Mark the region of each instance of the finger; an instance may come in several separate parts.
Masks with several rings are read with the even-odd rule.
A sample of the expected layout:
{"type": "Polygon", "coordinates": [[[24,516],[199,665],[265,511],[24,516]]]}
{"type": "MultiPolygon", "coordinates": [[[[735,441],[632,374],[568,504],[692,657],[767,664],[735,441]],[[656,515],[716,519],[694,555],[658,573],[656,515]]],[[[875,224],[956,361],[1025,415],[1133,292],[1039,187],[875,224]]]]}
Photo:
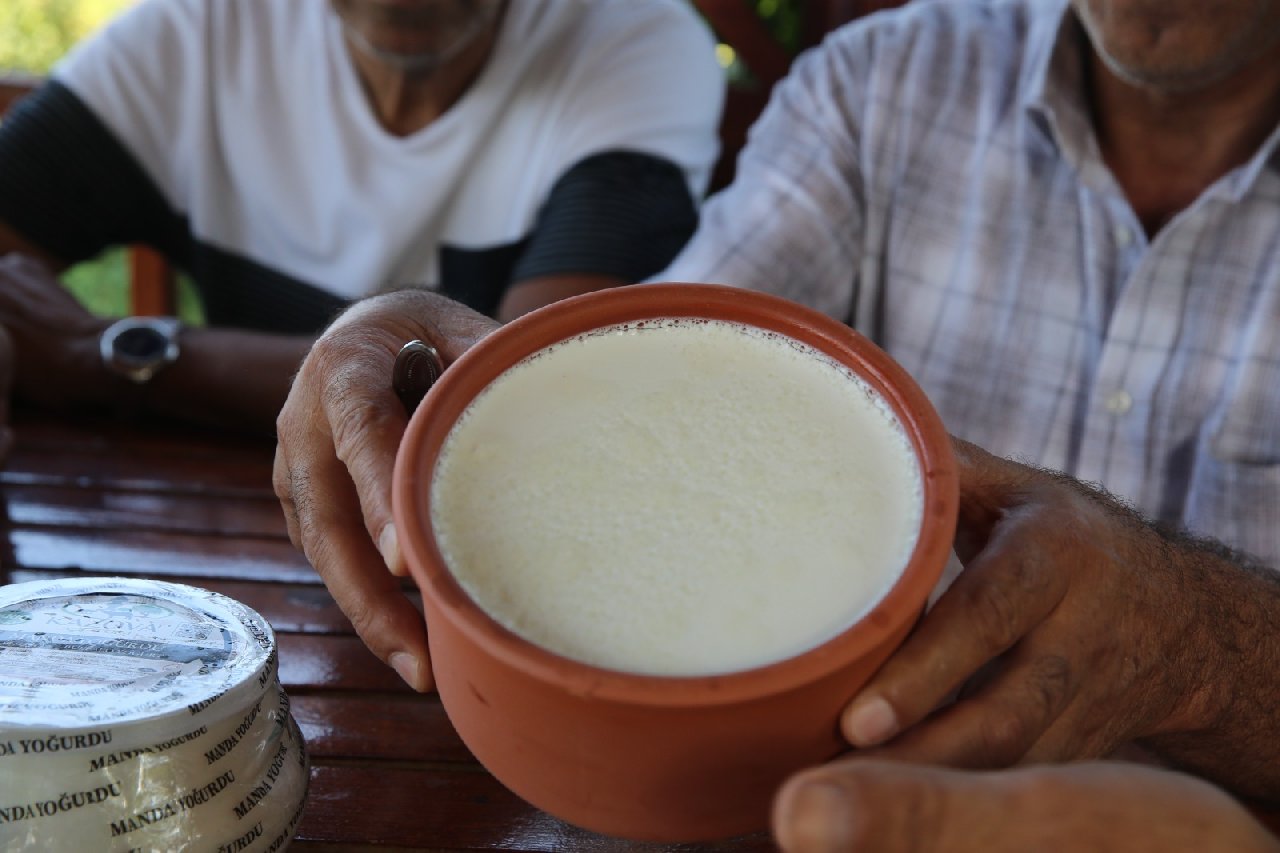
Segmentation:
{"type": "Polygon", "coordinates": [[[482,339],[500,326],[495,320],[458,304],[445,300],[437,294],[428,294],[433,300],[419,309],[418,313],[429,327],[427,337],[440,353],[446,363],[451,363],[482,339]]]}
{"type": "Polygon", "coordinates": [[[326,332],[325,339],[349,329],[358,329],[365,347],[388,347],[393,356],[402,345],[413,339],[422,339],[437,349],[446,364],[450,364],[500,325],[494,320],[440,294],[419,289],[393,292],[359,302],[343,314],[326,332]]]}
{"type": "Polygon", "coordinates": [[[6,277],[15,278],[30,274],[36,263],[30,256],[24,253],[14,251],[0,255],[0,274],[4,274],[6,277]]]}
{"type": "Polygon", "coordinates": [[[313,456],[310,468],[295,463],[291,470],[291,486],[302,549],[365,644],[379,658],[391,666],[414,690],[427,691],[432,684],[425,626],[422,616],[404,595],[397,579],[388,573],[363,524],[356,494],[342,463],[332,456],[313,456]]]}
{"type": "Polygon", "coordinates": [[[1088,850],[1103,853],[1186,850],[1276,851],[1276,839],[1226,793],[1201,780],[1178,773],[1111,762],[1090,762],[1061,767],[1038,767],[992,773],[969,773],[854,758],[807,771],[787,782],[774,800],[773,828],[783,853],[866,851],[883,853],[1010,853],[1034,850],[1088,850]]]}
{"type": "Polygon", "coordinates": [[[1009,495],[1022,489],[1039,474],[1038,470],[992,454],[977,445],[951,435],[952,448],[959,468],[961,502],[980,506],[993,515],[998,515],[1009,495]]]}
{"type": "MultiPolygon", "coordinates": [[[[296,510],[292,495],[292,482],[288,463],[286,446],[282,443],[277,445],[273,463],[272,481],[275,494],[280,502],[286,523],[288,535],[294,547],[299,550],[303,550],[296,510]]],[[[282,421],[278,419],[277,434],[283,434],[286,428],[281,425],[282,421]]]]}
{"type": "Polygon", "coordinates": [[[0,267],[11,271],[30,274],[52,274],[50,267],[29,252],[13,251],[0,255],[0,267]]]}
{"type": "Polygon", "coordinates": [[[334,449],[346,466],[357,493],[367,529],[391,573],[401,576],[408,574],[393,519],[390,492],[396,455],[407,424],[407,413],[391,385],[395,357],[406,340],[425,337],[450,363],[499,325],[491,319],[436,293],[413,290],[393,293],[357,305],[335,323],[313,349],[308,361],[314,360],[315,374],[327,378],[321,398],[326,420],[332,429],[334,449]]]}
{"type": "Polygon", "coordinates": [[[298,541],[367,646],[417,690],[429,689],[431,676],[423,618],[404,597],[393,574],[405,573],[391,510],[391,485],[395,458],[408,418],[391,385],[395,355],[407,340],[426,337],[451,360],[494,327],[493,322],[436,294],[407,290],[360,302],[338,319],[315,344],[301,368],[280,421],[280,477],[287,482],[277,487],[287,514],[292,510],[298,541]]]}
{"type": "Polygon", "coordinates": [[[988,453],[976,445],[952,436],[952,442],[959,473],[959,509],[954,547],[962,562],[967,563],[984,547],[993,527],[1009,510],[1024,502],[1023,494],[1038,472],[988,453]]]}
{"type": "MultiPolygon", "coordinates": [[[[1072,839],[1071,849],[1126,852],[1137,851],[1219,851],[1269,853],[1280,851],[1276,836],[1249,814],[1239,801],[1203,779],[1179,772],[1125,763],[1094,761],[1014,771],[1024,786],[1034,789],[1034,802],[1027,798],[1033,811],[1039,813],[1041,826],[1054,822],[1053,836],[1072,839]]],[[[1034,812],[1026,822],[1037,820],[1034,812]]]]}
{"type": "Polygon", "coordinates": [[[334,416],[346,418],[348,413],[333,414],[331,400],[350,402],[358,412],[362,406],[350,396],[361,392],[363,377],[349,368],[363,364],[359,359],[343,360],[342,347],[319,342],[304,363],[278,420],[279,443],[273,477],[294,540],[314,566],[366,645],[416,690],[430,689],[431,677],[423,618],[402,594],[398,582],[387,573],[383,559],[372,543],[357,492],[344,461],[338,456],[330,425],[334,416]],[[317,389],[325,395],[319,404],[317,389]]]}
{"type": "Polygon", "coordinates": [[[11,253],[0,259],[0,272],[5,278],[6,290],[20,301],[37,300],[35,304],[48,306],[55,305],[63,309],[72,311],[77,318],[92,318],[91,314],[79,301],[57,278],[53,270],[41,260],[28,254],[11,253]]]}
{"type": "Polygon", "coordinates": [[[296,549],[304,550],[293,494],[291,466],[289,462],[290,454],[295,445],[322,447],[329,441],[321,429],[317,435],[313,415],[316,406],[305,381],[300,381],[306,372],[305,362],[291,386],[288,396],[277,417],[276,432],[278,439],[273,462],[272,479],[273,489],[280,503],[286,522],[288,536],[296,549]]]}
{"type": "Polygon", "coordinates": [[[1038,526],[1039,515],[1031,511],[1008,516],[980,555],[975,557],[903,644],[853,699],[841,717],[842,729],[850,743],[861,748],[878,746],[923,719],[985,664],[1007,651],[1051,612],[1064,597],[1067,587],[1066,573],[1055,570],[1052,547],[1027,547],[1028,534],[1038,526]]]}
{"type": "Polygon", "coordinates": [[[1001,847],[998,826],[1008,821],[1012,791],[1006,781],[989,775],[968,774],[942,769],[855,758],[806,771],[785,783],[774,800],[772,829],[783,853],[835,853],[839,851],[937,853],[960,853],[1014,848],[1001,847]]]}
{"type": "Polygon", "coordinates": [[[1154,755],[1135,743],[1128,741],[1128,731],[1125,727],[1126,717],[1122,714],[1099,714],[1096,703],[1078,698],[1040,736],[1027,750],[1020,762],[1025,764],[1075,761],[1112,757],[1133,762],[1156,763],[1154,755]]]}
{"type": "MultiPolygon", "coordinates": [[[[327,424],[331,435],[332,452],[345,467],[344,478],[352,483],[367,536],[375,543],[387,570],[400,577],[406,574],[392,515],[391,490],[395,458],[407,424],[407,414],[391,384],[397,342],[391,339],[382,344],[371,342],[361,327],[351,326],[333,331],[315,345],[307,361],[315,360],[315,375],[327,377],[320,401],[323,423],[327,424]]],[[[335,487],[337,480],[320,484],[326,488],[335,487]]]]}
{"type": "Polygon", "coordinates": [[[447,364],[452,363],[484,337],[497,328],[497,324],[487,318],[480,317],[474,321],[460,322],[451,325],[451,331],[447,332],[438,327],[431,332],[428,337],[436,346],[447,364]]]}
{"type": "Polygon", "coordinates": [[[1008,767],[1028,759],[1030,753],[1062,716],[1078,692],[1079,680],[1066,659],[1059,654],[1019,648],[998,666],[995,673],[976,693],[940,710],[889,743],[871,751],[877,759],[939,764],[958,768],[989,769],[1008,767]]]}

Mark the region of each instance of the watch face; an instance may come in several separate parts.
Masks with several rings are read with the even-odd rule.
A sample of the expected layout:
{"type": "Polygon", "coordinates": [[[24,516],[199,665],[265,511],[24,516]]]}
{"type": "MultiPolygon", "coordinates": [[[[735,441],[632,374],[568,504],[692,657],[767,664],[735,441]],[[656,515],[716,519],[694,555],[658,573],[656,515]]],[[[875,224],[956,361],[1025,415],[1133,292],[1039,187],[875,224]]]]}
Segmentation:
{"type": "Polygon", "coordinates": [[[128,329],[122,332],[114,340],[114,350],[117,355],[131,361],[150,361],[162,357],[166,350],[168,343],[164,336],[153,329],[143,327],[128,329]]]}

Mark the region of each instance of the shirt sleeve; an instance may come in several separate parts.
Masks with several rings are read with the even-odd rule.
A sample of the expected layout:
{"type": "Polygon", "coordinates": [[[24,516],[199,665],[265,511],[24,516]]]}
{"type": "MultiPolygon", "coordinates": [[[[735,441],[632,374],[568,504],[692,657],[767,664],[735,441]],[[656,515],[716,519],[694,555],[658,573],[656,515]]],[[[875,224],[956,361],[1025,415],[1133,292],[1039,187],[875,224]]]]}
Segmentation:
{"type": "Polygon", "coordinates": [[[697,15],[683,2],[614,2],[595,4],[572,49],[574,55],[569,75],[560,83],[569,108],[559,125],[557,145],[563,153],[566,170],[597,153],[624,150],[639,152],[667,160],[681,170],[695,199],[703,197],[719,151],[718,129],[725,88],[724,74],[715,58],[714,39],[697,15]]]}
{"type": "Polygon", "coordinates": [[[51,75],[82,102],[135,160],[175,208],[184,206],[179,188],[209,143],[201,134],[205,125],[196,119],[209,109],[210,97],[210,31],[207,19],[211,9],[222,4],[208,4],[200,0],[139,0],[111,20],[100,31],[76,45],[55,67],[51,75]]]}
{"type": "Polygon", "coordinates": [[[719,283],[770,292],[805,304],[846,323],[852,320],[857,299],[856,284],[864,237],[864,186],[860,166],[860,99],[856,93],[858,51],[847,42],[827,44],[798,58],[789,76],[776,87],[767,107],[752,129],[737,165],[734,183],[705,204],[698,232],[672,265],[655,278],[673,281],[719,283]]]}
{"type": "Polygon", "coordinates": [[[76,95],[55,79],[51,80],[17,106],[0,126],[0,219],[35,244],[65,262],[73,263],[95,256],[108,246],[127,243],[146,243],[171,254],[182,230],[180,221],[135,158],[76,95]]]}
{"type": "Polygon", "coordinates": [[[532,235],[513,271],[512,282],[556,274],[600,274],[635,283],[666,266],[692,234],[697,222],[695,203],[679,166],[664,158],[633,152],[616,151],[592,155],[572,167],[557,181],[537,217],[532,235]]]}

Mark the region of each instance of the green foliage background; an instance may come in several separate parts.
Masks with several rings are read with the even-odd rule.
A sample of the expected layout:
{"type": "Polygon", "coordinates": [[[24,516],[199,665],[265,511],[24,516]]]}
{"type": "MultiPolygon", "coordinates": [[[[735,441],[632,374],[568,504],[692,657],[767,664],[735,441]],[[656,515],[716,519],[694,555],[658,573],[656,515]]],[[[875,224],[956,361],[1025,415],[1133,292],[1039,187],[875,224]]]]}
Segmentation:
{"type": "Polygon", "coordinates": [[[127,4],[128,0],[5,0],[0,5],[0,68],[21,69],[43,73],[73,44],[127,4]]]}

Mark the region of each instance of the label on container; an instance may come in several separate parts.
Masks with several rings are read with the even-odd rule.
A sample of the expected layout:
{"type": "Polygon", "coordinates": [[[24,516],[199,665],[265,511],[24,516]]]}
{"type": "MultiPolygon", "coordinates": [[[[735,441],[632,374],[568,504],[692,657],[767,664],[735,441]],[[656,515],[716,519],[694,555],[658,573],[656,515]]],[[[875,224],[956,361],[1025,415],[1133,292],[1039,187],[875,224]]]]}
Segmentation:
{"type": "Polygon", "coordinates": [[[309,779],[306,748],[296,722],[290,715],[287,695],[277,680],[270,681],[259,700],[213,729],[202,726],[174,740],[123,753],[86,753],[89,773],[82,762],[60,764],[54,773],[22,774],[23,779],[0,777],[0,850],[41,851],[47,849],[90,850],[117,853],[138,850],[198,850],[258,853],[282,850],[292,837],[304,803],[309,779]]]}

